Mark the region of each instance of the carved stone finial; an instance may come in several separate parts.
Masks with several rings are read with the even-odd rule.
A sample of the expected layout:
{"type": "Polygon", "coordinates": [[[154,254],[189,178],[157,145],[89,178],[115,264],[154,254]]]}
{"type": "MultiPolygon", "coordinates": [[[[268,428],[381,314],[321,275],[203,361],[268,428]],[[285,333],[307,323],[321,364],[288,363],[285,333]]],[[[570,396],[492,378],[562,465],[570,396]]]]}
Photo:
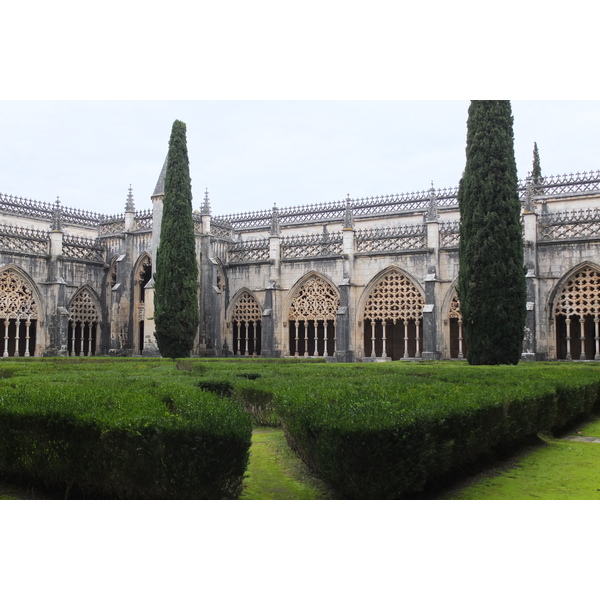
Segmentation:
{"type": "Polygon", "coordinates": [[[58,195],[55,204],[55,208],[53,209],[52,226],[52,231],[62,231],[62,221],[61,217],[62,213],[60,201],[58,195]]]}
{"type": "Polygon", "coordinates": [[[274,204],[272,212],[271,230],[270,234],[273,236],[280,236],[280,230],[279,215],[278,210],[276,204],[274,204]]]}
{"type": "Polygon", "coordinates": [[[437,221],[438,217],[437,196],[432,180],[431,187],[429,191],[429,200],[426,217],[426,221],[437,221]]]}
{"type": "Polygon", "coordinates": [[[526,193],[524,205],[524,210],[528,212],[534,212],[534,204],[533,200],[534,192],[534,179],[532,175],[528,175],[526,179],[526,193]]]}
{"type": "Polygon", "coordinates": [[[344,220],[344,224],[343,229],[354,229],[354,221],[351,204],[349,193],[346,200],[346,204],[344,220]]]}
{"type": "Polygon", "coordinates": [[[133,197],[131,184],[130,184],[127,198],[125,208],[125,212],[135,212],[134,198],[133,197]]]}
{"type": "Polygon", "coordinates": [[[210,215],[211,213],[210,202],[209,197],[208,190],[206,187],[204,199],[200,212],[203,215],[210,215]]]}

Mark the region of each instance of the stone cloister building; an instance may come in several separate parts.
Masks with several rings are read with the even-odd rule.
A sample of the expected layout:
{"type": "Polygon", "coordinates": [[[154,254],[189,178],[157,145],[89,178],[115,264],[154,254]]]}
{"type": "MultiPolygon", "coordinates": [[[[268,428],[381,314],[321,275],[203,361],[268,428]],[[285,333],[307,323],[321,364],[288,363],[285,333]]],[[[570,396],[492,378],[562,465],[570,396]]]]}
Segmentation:
{"type": "MultiPolygon", "coordinates": [[[[336,201],[328,203],[213,217],[207,192],[194,214],[198,268],[198,299],[201,316],[193,356],[325,357],[343,362],[409,359],[459,359],[465,355],[459,299],[457,295],[459,216],[456,189],[431,189],[425,192],[336,201]]],[[[131,187],[122,216],[107,216],[51,204],[0,194],[0,356],[97,355],[159,355],[154,336],[153,268],[160,239],[165,164],[147,210],[135,210],[131,187]]],[[[600,360],[600,171],[543,178],[536,186],[530,179],[520,182],[527,290],[527,319],[523,347],[523,359],[600,360]]]]}

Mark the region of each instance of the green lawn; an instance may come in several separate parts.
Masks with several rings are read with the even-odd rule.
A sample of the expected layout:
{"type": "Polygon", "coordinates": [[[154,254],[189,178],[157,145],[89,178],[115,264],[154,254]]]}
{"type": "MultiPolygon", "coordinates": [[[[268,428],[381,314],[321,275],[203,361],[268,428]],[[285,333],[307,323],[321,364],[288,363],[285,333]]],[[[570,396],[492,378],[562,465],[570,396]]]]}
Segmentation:
{"type": "MultiPolygon", "coordinates": [[[[500,468],[485,473],[466,485],[456,487],[450,492],[441,496],[442,499],[468,500],[515,500],[536,499],[559,500],[600,500],[600,443],[591,443],[545,438],[539,447],[529,451],[500,468]]],[[[600,418],[576,430],[585,436],[600,437],[600,418]]]]}
{"type": "Polygon", "coordinates": [[[281,429],[269,428],[257,429],[253,432],[251,454],[243,492],[241,500],[318,500],[327,498],[327,492],[322,482],[312,476],[303,463],[288,447],[281,429]]]}

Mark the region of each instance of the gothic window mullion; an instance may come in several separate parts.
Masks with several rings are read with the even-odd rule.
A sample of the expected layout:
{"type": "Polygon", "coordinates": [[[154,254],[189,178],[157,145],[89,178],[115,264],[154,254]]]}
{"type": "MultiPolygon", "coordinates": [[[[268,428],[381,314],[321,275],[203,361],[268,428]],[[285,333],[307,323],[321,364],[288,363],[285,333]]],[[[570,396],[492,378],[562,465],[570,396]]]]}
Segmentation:
{"type": "Polygon", "coordinates": [[[305,335],[305,339],[304,356],[307,357],[309,356],[308,347],[309,336],[308,333],[308,325],[309,321],[308,320],[304,320],[305,335]]]}
{"type": "Polygon", "coordinates": [[[375,319],[372,319],[371,322],[371,357],[374,358],[376,357],[376,351],[375,347],[376,339],[376,334],[375,329],[376,323],[375,319]]]}
{"type": "Polygon", "coordinates": [[[14,357],[18,357],[19,355],[19,339],[20,319],[17,317],[15,324],[15,346],[14,357]]]}
{"type": "Polygon", "coordinates": [[[585,322],[585,316],[581,315],[579,319],[580,327],[580,345],[581,343],[580,349],[580,360],[586,360],[585,347],[585,332],[584,328],[585,322]]]}
{"type": "Polygon", "coordinates": [[[9,336],[9,327],[10,321],[8,317],[4,320],[5,329],[3,357],[7,357],[9,356],[8,352],[9,336]]]}
{"type": "Polygon", "coordinates": [[[600,360],[600,318],[598,317],[598,313],[594,314],[595,346],[595,355],[594,360],[600,360]]]}
{"type": "Polygon", "coordinates": [[[31,321],[28,317],[26,321],[25,332],[25,350],[24,354],[25,358],[30,356],[30,347],[29,349],[30,341],[30,331],[31,321]]]}
{"type": "Polygon", "coordinates": [[[566,360],[572,360],[571,349],[571,320],[568,314],[565,320],[566,328],[566,360]]]}

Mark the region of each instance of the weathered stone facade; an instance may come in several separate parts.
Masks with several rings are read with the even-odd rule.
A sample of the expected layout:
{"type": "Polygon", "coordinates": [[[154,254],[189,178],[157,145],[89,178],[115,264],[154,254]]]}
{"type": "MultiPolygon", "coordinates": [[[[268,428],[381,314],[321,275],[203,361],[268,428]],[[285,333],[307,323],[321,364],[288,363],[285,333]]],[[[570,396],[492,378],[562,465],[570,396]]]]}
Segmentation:
{"type": "MultiPolygon", "coordinates": [[[[193,353],[198,356],[324,356],[340,362],[432,358],[461,358],[465,355],[460,308],[455,287],[458,274],[458,222],[457,189],[432,190],[419,193],[368,198],[223,216],[212,216],[207,193],[194,217],[197,240],[199,304],[202,316],[193,353]]],[[[136,212],[130,189],[124,214],[110,217],[0,194],[0,355],[158,355],[154,334],[152,269],[159,241],[165,169],[164,165],[151,201],[151,209],[136,212]]],[[[600,360],[600,172],[545,178],[541,185],[520,181],[525,265],[528,288],[527,319],[523,348],[523,359],[600,360]]]]}

